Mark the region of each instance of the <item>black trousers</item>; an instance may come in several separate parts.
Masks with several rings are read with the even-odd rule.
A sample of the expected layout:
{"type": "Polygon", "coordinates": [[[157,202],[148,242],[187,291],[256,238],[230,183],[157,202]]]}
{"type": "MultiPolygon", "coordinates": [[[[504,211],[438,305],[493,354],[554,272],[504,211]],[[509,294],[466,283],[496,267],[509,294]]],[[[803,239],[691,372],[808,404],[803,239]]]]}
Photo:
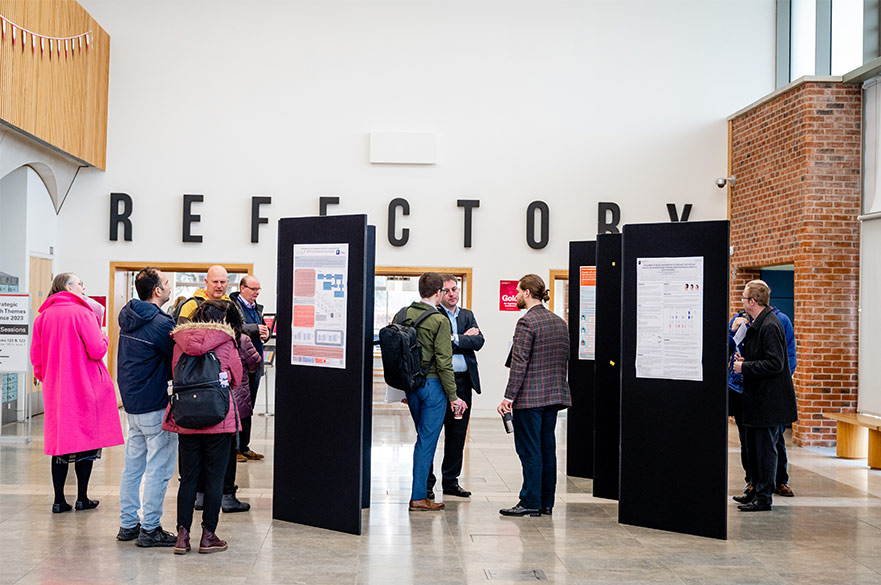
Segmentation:
{"type": "MultiPolygon", "coordinates": [[[[466,402],[468,408],[461,419],[455,419],[451,409],[447,407],[444,422],[444,455],[441,467],[443,489],[448,489],[458,485],[458,477],[462,472],[464,449],[470,417],[473,391],[468,371],[455,374],[457,389],[457,396],[466,402]]],[[[433,489],[437,481],[431,467],[429,471],[428,482],[427,486],[429,490],[433,489]]]]}
{"type": "MultiPolygon", "coordinates": [[[[742,394],[735,392],[729,388],[729,415],[734,416],[739,436],[741,447],[740,459],[745,473],[744,479],[747,484],[752,482],[749,459],[749,441],[745,427],[742,421],[742,394]]],[[[786,426],[780,426],[776,444],[777,458],[775,485],[789,484],[789,477],[787,468],[788,464],[784,433],[786,426]]]]}
{"type": "Polygon", "coordinates": [[[777,454],[776,446],[780,430],[780,426],[762,427],[745,426],[745,431],[748,448],[748,456],[750,467],[750,474],[756,493],[756,501],[761,504],[771,504],[773,492],[776,486],[777,454]]]}
{"type": "Polygon", "coordinates": [[[202,513],[202,526],[212,532],[216,532],[220,510],[224,479],[235,434],[179,434],[179,460],[181,479],[178,492],[177,515],[177,526],[182,526],[190,532],[192,523],[196,491],[201,473],[204,481],[204,507],[202,513]]]}
{"type": "MultiPolygon", "coordinates": [[[[249,443],[250,443],[252,423],[252,416],[241,418],[242,429],[240,435],[238,453],[245,453],[250,450],[249,443]]],[[[251,399],[251,405],[253,409],[256,404],[256,398],[263,372],[262,367],[256,372],[248,374],[249,380],[249,387],[251,399]]]]}

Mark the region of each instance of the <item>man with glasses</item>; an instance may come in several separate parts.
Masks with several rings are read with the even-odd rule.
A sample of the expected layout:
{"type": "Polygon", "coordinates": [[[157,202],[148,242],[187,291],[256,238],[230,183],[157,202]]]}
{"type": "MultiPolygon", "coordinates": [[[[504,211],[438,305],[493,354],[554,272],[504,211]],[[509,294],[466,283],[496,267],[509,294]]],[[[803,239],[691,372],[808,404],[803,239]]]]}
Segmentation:
{"type": "Polygon", "coordinates": [[[743,422],[746,432],[750,473],[754,488],[750,493],[736,497],[741,504],[738,509],[745,512],[770,511],[775,484],[777,461],[776,445],[781,425],[787,425],[797,420],[796,400],[787,358],[785,335],[782,324],[769,306],[770,289],[763,281],[753,280],[745,286],[742,296],[743,309],[753,321],[743,338],[741,355],[737,355],[733,364],[733,372],[742,374],[743,388],[743,422]]]}
{"type": "MultiPolygon", "coordinates": [[[[239,283],[239,291],[232,293],[230,297],[242,314],[244,323],[243,332],[249,336],[258,353],[263,356],[264,344],[270,337],[270,331],[264,322],[263,313],[263,306],[256,302],[262,289],[259,279],[252,275],[245,275],[239,283]]],[[[251,450],[249,444],[251,436],[252,417],[248,416],[241,419],[242,425],[237,462],[246,462],[250,460],[262,460],[264,455],[251,450]]],[[[249,374],[249,381],[252,409],[256,403],[256,398],[263,372],[262,364],[255,373],[249,374]]]]}
{"type": "MultiPolygon", "coordinates": [[[[450,274],[443,274],[444,282],[438,311],[450,320],[452,335],[452,363],[455,379],[457,396],[467,404],[468,410],[457,419],[451,409],[447,409],[443,425],[445,438],[443,462],[441,466],[443,495],[470,497],[471,492],[462,488],[457,479],[462,469],[464,448],[470,416],[472,401],[472,390],[479,394],[481,390],[475,352],[481,349],[485,342],[472,311],[459,307],[460,293],[456,277],[450,274]]],[[[433,500],[436,477],[431,469],[428,478],[428,498],[433,500]]]]}

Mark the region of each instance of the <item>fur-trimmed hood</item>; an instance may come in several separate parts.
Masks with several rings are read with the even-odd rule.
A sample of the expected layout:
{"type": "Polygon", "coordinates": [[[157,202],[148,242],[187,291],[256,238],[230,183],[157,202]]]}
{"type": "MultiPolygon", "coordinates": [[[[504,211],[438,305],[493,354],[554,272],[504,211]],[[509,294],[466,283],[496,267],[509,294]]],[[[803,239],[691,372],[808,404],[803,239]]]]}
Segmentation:
{"type": "Polygon", "coordinates": [[[215,322],[203,323],[189,322],[176,326],[172,332],[175,344],[179,346],[183,352],[189,355],[202,355],[229,341],[235,341],[235,332],[228,324],[215,322]]]}

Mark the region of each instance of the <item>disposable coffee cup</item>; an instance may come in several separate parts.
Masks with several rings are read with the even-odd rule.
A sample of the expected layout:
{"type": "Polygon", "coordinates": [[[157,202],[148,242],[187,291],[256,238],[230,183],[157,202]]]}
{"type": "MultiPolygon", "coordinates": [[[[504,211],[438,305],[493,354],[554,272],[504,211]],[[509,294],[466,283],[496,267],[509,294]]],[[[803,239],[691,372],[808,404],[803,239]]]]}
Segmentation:
{"type": "Polygon", "coordinates": [[[453,409],[454,420],[461,420],[463,417],[464,413],[464,409],[462,409],[458,406],[454,406],[453,409]]]}
{"type": "Polygon", "coordinates": [[[514,429],[513,425],[512,414],[511,412],[507,412],[502,415],[503,424],[507,434],[513,433],[514,429]]]}

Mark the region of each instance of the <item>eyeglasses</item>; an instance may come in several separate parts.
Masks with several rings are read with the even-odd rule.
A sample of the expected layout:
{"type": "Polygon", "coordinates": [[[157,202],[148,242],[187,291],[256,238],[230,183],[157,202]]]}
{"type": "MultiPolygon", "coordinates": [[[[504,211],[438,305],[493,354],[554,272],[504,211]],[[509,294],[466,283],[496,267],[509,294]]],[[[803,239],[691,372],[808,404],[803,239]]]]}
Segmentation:
{"type": "Polygon", "coordinates": [[[256,291],[261,291],[262,289],[262,287],[251,287],[247,285],[241,284],[240,286],[244,288],[247,288],[256,291]]]}
{"type": "Polygon", "coordinates": [[[438,290],[444,295],[445,295],[449,293],[449,289],[442,288],[438,290]]]}
{"type": "Polygon", "coordinates": [[[752,297],[741,297],[741,300],[744,301],[749,301],[753,299],[752,297]]]}

